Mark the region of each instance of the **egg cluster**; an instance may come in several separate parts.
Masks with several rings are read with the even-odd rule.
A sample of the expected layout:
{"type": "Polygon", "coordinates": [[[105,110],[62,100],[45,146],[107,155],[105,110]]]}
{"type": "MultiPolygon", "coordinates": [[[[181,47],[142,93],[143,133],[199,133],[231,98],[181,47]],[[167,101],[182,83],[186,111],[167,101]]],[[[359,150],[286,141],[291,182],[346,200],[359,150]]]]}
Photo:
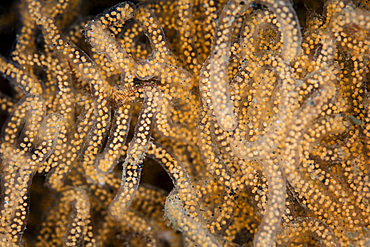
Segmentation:
{"type": "MultiPolygon", "coordinates": [[[[14,89],[10,95],[1,94],[0,108],[9,118],[3,125],[0,146],[1,163],[0,246],[172,246],[370,246],[370,239],[370,5],[368,1],[326,0],[322,14],[306,13],[305,25],[301,28],[295,9],[290,0],[194,0],[121,2],[93,17],[84,17],[78,9],[89,4],[82,0],[22,0],[19,4],[21,26],[9,59],[0,55],[0,72],[14,89]],[[168,175],[173,185],[167,189],[142,182],[143,169],[147,180],[159,185],[168,175]],[[162,166],[162,176],[158,176],[154,165],[162,166]],[[32,217],[34,208],[41,212],[39,218],[32,217]]],[[[0,17],[0,30],[8,20],[0,17]]]]}

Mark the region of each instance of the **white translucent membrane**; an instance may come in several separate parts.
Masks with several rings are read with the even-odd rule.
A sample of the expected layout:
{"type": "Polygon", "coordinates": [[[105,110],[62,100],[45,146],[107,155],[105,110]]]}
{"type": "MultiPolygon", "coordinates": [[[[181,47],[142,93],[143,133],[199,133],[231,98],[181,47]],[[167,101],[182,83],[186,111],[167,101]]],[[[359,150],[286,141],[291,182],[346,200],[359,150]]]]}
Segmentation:
{"type": "MultiPolygon", "coordinates": [[[[246,1],[234,0],[228,2],[221,14],[218,21],[214,35],[212,49],[209,61],[211,65],[210,72],[211,87],[210,88],[212,103],[218,124],[226,131],[231,131],[235,129],[237,124],[237,119],[233,111],[233,104],[230,98],[229,84],[228,79],[228,68],[231,51],[230,50],[235,19],[239,16],[251,5],[253,1],[246,1]]],[[[294,60],[300,53],[301,43],[301,35],[299,27],[298,19],[290,3],[283,1],[274,1],[261,1],[259,2],[268,6],[276,15],[281,27],[283,38],[283,43],[282,56],[285,61],[290,62],[294,60]]]]}
{"type": "Polygon", "coordinates": [[[129,207],[136,193],[140,180],[143,160],[147,151],[155,117],[159,109],[159,102],[157,102],[160,92],[158,88],[151,88],[145,90],[145,98],[137,123],[135,127],[134,136],[129,145],[126,158],[123,166],[122,179],[120,188],[110,205],[109,208],[111,215],[117,218],[129,207]]]}
{"type": "Polygon", "coordinates": [[[4,190],[0,207],[0,211],[1,219],[0,232],[4,233],[7,239],[14,243],[20,244],[22,233],[26,226],[26,218],[28,211],[29,193],[29,189],[32,179],[38,168],[51,154],[60,130],[63,125],[63,118],[57,114],[53,114],[45,116],[46,111],[45,102],[41,97],[33,95],[28,95],[21,100],[15,107],[4,130],[0,151],[1,156],[3,157],[2,186],[4,190]],[[23,130],[22,128],[22,122],[24,125],[23,130]]]}
{"type": "Polygon", "coordinates": [[[220,247],[222,246],[209,231],[198,222],[194,219],[188,216],[189,214],[183,206],[183,200],[182,200],[178,190],[176,188],[167,196],[165,204],[165,215],[176,229],[182,231],[186,238],[191,241],[194,246],[220,247]]]}

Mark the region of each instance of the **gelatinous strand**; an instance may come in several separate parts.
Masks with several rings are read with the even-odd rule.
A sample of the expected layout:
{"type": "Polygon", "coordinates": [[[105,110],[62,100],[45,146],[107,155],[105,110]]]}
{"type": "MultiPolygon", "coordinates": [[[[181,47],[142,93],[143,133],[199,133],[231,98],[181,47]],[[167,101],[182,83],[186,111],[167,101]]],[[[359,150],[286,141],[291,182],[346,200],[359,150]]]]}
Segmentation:
{"type": "MultiPolygon", "coordinates": [[[[38,25],[40,25],[44,34],[46,44],[48,44],[55,51],[57,51],[69,61],[69,64],[77,75],[85,80],[89,83],[91,89],[99,104],[100,102],[103,108],[107,102],[106,98],[109,90],[108,84],[100,74],[96,65],[84,52],[66,39],[60,31],[55,22],[48,14],[41,11],[40,3],[32,0],[28,0],[32,2],[29,5],[30,12],[38,25]]],[[[108,112],[104,110],[105,113],[108,112]]]]}
{"type": "Polygon", "coordinates": [[[232,1],[227,4],[218,20],[218,25],[216,26],[210,58],[209,60],[210,66],[209,72],[210,92],[215,115],[218,122],[222,129],[229,131],[235,130],[236,124],[236,117],[233,111],[233,104],[230,99],[230,95],[227,70],[231,53],[230,48],[232,36],[232,32],[235,22],[235,18],[244,12],[248,6],[239,4],[237,1],[232,1]]]}
{"type": "Polygon", "coordinates": [[[124,25],[127,20],[133,17],[136,8],[134,4],[130,2],[121,2],[110,8],[106,10],[101,14],[96,17],[95,20],[101,22],[103,26],[103,29],[109,29],[114,35],[118,35],[121,32],[124,25]]]}
{"type": "Polygon", "coordinates": [[[104,139],[106,138],[110,124],[111,118],[110,106],[108,104],[104,107],[98,103],[96,103],[95,113],[96,117],[96,125],[92,127],[89,138],[88,142],[86,144],[86,148],[84,151],[82,163],[83,167],[87,170],[85,172],[87,176],[94,180],[93,176],[96,172],[95,167],[95,163],[99,153],[103,146],[104,139]]]}
{"type": "Polygon", "coordinates": [[[127,53],[131,54],[132,57],[138,60],[142,59],[146,59],[151,52],[150,42],[149,44],[148,42],[141,40],[145,37],[144,31],[141,25],[140,25],[136,22],[125,25],[125,29],[117,38],[117,40],[121,46],[127,53]]]}
{"type": "Polygon", "coordinates": [[[232,87],[239,91],[238,97],[235,103],[239,103],[239,124],[238,129],[242,129],[248,133],[244,138],[251,140],[258,139],[258,137],[266,134],[270,129],[272,124],[277,120],[276,115],[277,111],[276,108],[279,104],[279,89],[281,86],[281,82],[275,72],[275,70],[268,66],[263,66],[256,69],[248,75],[248,79],[241,75],[235,78],[236,82],[232,81],[232,87]],[[244,82],[244,84],[238,85],[236,84],[241,78],[244,82]]]}
{"type": "Polygon", "coordinates": [[[31,12],[36,20],[37,23],[42,26],[42,29],[45,34],[45,39],[46,43],[52,46],[56,51],[60,51],[68,60],[70,65],[83,79],[88,81],[89,85],[97,103],[97,119],[96,117],[97,122],[96,127],[92,132],[96,135],[94,141],[99,145],[90,145],[85,153],[90,155],[86,156],[88,161],[93,163],[93,159],[98,152],[101,144],[106,134],[107,128],[109,125],[109,115],[110,111],[108,101],[109,89],[110,89],[109,85],[99,73],[98,68],[84,52],[76,47],[65,39],[62,35],[52,19],[40,10],[39,3],[34,1],[33,0],[29,6],[31,12]]]}
{"type": "Polygon", "coordinates": [[[163,96],[175,101],[178,99],[186,103],[190,104],[191,107],[196,107],[197,102],[194,94],[191,90],[194,88],[195,79],[193,75],[180,67],[175,66],[167,62],[162,68],[162,73],[160,76],[161,83],[160,87],[162,91],[170,91],[163,96]]]}
{"type": "Polygon", "coordinates": [[[130,104],[120,106],[114,113],[113,125],[110,132],[110,135],[104,149],[101,154],[99,154],[96,160],[96,167],[100,172],[107,173],[111,172],[117,163],[120,156],[122,152],[121,149],[123,146],[125,144],[129,129],[129,125],[131,117],[131,105],[130,104]]]}
{"type": "MultiPolygon", "coordinates": [[[[339,159],[337,162],[341,163],[340,158],[341,153],[338,149],[338,146],[333,148],[327,145],[322,145],[325,139],[327,139],[336,134],[344,133],[348,129],[349,123],[343,120],[343,116],[332,115],[325,118],[319,118],[312,123],[312,127],[308,129],[306,134],[304,136],[304,153],[312,155],[313,160],[309,161],[309,158],[306,158],[308,162],[306,162],[304,158],[302,162],[304,168],[300,171],[307,173],[312,178],[317,178],[313,180],[320,180],[325,181],[320,191],[331,197],[334,202],[337,197],[340,201],[350,196],[350,189],[345,186],[344,181],[332,175],[326,166],[329,162],[327,160],[331,158],[332,160],[339,159]],[[321,151],[328,153],[324,160],[322,157],[323,153],[317,153],[318,150],[312,151],[312,146],[320,144],[321,151]],[[314,136],[318,138],[316,143],[311,142],[315,139],[311,137],[314,136]],[[332,153],[333,149],[337,152],[332,153]],[[341,194],[337,192],[341,190],[341,194]],[[325,161],[324,165],[321,163],[325,161]]],[[[348,217],[354,218],[362,218],[361,212],[354,208],[354,213],[348,217]]],[[[360,198],[368,196],[361,190],[365,187],[359,186],[357,196],[360,198]]],[[[359,175],[354,172],[353,174],[350,168],[344,176],[355,177],[359,175]]],[[[358,168],[356,159],[354,159],[350,167],[356,167],[358,168]]],[[[343,150],[341,155],[345,155],[346,152],[343,150]]],[[[316,203],[313,201],[308,201],[311,203],[316,203]]],[[[360,180],[365,178],[356,178],[360,180]]],[[[366,188],[367,185],[363,184],[366,188]]]]}
{"type": "Polygon", "coordinates": [[[288,247],[299,243],[307,243],[307,237],[314,238],[316,244],[320,244],[322,246],[337,246],[337,240],[332,230],[325,224],[314,218],[302,219],[304,218],[298,218],[283,226],[279,232],[278,237],[277,235],[276,243],[280,246],[288,247]]]}
{"type": "Polygon", "coordinates": [[[103,25],[98,21],[92,20],[85,26],[85,34],[91,44],[97,52],[102,53],[108,58],[111,64],[115,69],[120,71],[124,81],[131,84],[127,85],[132,87],[134,77],[136,70],[137,65],[133,58],[127,53],[109,33],[103,29],[103,25]]]}
{"type": "Polygon", "coordinates": [[[176,1],[178,14],[177,25],[180,35],[180,52],[183,56],[182,58],[186,65],[189,69],[195,76],[199,75],[200,68],[200,64],[198,62],[198,55],[195,49],[195,24],[192,17],[192,2],[189,0],[176,1]]]}
{"type": "Polygon", "coordinates": [[[268,195],[266,208],[264,216],[260,225],[257,233],[254,239],[254,246],[273,246],[276,235],[279,229],[283,213],[284,213],[286,192],[285,179],[282,173],[279,169],[279,164],[274,164],[273,157],[266,159],[266,161],[262,161],[263,165],[264,171],[267,175],[268,181],[268,195]]]}
{"type": "Polygon", "coordinates": [[[55,18],[55,16],[60,15],[64,12],[69,5],[70,7],[70,2],[75,1],[73,0],[72,1],[68,0],[60,1],[58,4],[58,2],[54,0],[47,3],[43,6],[44,11],[47,11],[49,15],[53,18],[55,18]]]}
{"type": "Polygon", "coordinates": [[[344,8],[344,9],[335,15],[334,15],[329,27],[337,41],[339,45],[343,47],[343,49],[347,49],[346,47],[350,48],[351,52],[357,55],[360,55],[369,52],[370,48],[369,32],[370,28],[370,15],[368,11],[348,9],[344,8]],[[348,39],[348,35],[352,36],[348,39]]]}
{"type": "MultiPolygon", "coordinates": [[[[104,14],[97,17],[85,25],[85,34],[89,41],[96,51],[104,54],[110,61],[115,69],[120,70],[125,82],[132,83],[137,66],[135,62],[118,43],[107,30],[111,30],[116,35],[120,32],[123,25],[126,21],[134,16],[135,7],[130,2],[124,2],[115,6],[104,14]]],[[[129,86],[134,86],[130,84],[129,86]]]]}
{"type": "Polygon", "coordinates": [[[68,63],[64,62],[62,58],[55,58],[54,63],[50,63],[50,65],[56,63],[56,65],[49,68],[51,72],[54,76],[57,83],[58,92],[55,98],[57,105],[55,111],[60,113],[64,118],[66,120],[67,128],[70,130],[75,123],[75,114],[76,114],[74,105],[75,95],[72,83],[71,82],[71,78],[68,63]]]}
{"type": "Polygon", "coordinates": [[[238,127],[233,134],[233,140],[231,143],[231,149],[237,156],[243,159],[258,159],[263,157],[263,152],[267,151],[266,154],[276,148],[279,142],[283,140],[287,127],[293,118],[293,114],[297,109],[299,107],[297,99],[298,96],[296,86],[297,83],[293,76],[293,75],[281,58],[272,56],[270,61],[273,66],[272,68],[278,76],[278,79],[282,81],[282,85],[275,94],[280,95],[280,100],[276,115],[273,119],[268,132],[256,138],[250,139],[253,141],[246,141],[244,135],[242,134],[244,130],[238,127]]]}
{"type": "Polygon", "coordinates": [[[37,94],[41,95],[43,91],[42,87],[39,81],[34,77],[35,76],[24,69],[23,69],[11,62],[6,61],[5,57],[0,56],[0,73],[16,86],[20,88],[24,93],[29,94],[37,94]]]}
{"type": "Polygon", "coordinates": [[[175,188],[167,197],[165,205],[165,215],[172,223],[175,228],[182,231],[185,236],[191,241],[193,245],[198,246],[213,246],[211,247],[222,246],[209,232],[209,231],[193,219],[187,216],[187,210],[182,207],[182,203],[181,197],[175,188]]]}
{"type": "Polygon", "coordinates": [[[167,42],[165,38],[165,35],[161,26],[161,25],[156,17],[148,7],[140,6],[137,10],[135,14],[135,19],[142,27],[151,44],[153,53],[153,58],[160,63],[163,63],[166,59],[170,52],[167,42]]]}
{"type": "Polygon", "coordinates": [[[195,128],[197,119],[198,107],[197,97],[194,91],[194,82],[195,84],[194,76],[185,70],[176,66],[166,64],[161,72],[161,84],[159,87],[163,93],[161,107],[161,113],[157,115],[158,117],[156,122],[158,130],[163,136],[180,140],[182,139],[190,144],[195,142],[195,133],[191,129],[195,128]]]}
{"type": "Polygon", "coordinates": [[[0,95],[0,110],[3,112],[11,113],[13,110],[14,105],[15,105],[11,98],[7,96],[2,94],[1,92],[0,95]]]}
{"type": "MultiPolygon", "coordinates": [[[[322,85],[321,89],[313,94],[311,98],[309,98],[302,108],[297,114],[301,116],[305,115],[305,118],[297,118],[301,120],[293,124],[286,139],[289,143],[284,150],[283,157],[281,164],[281,168],[290,184],[298,191],[303,194],[306,194],[307,186],[313,188],[314,188],[317,181],[308,180],[304,175],[300,173],[298,168],[300,156],[298,150],[296,150],[300,145],[302,135],[296,135],[297,132],[300,132],[309,126],[315,118],[317,118],[322,109],[322,108],[329,99],[335,95],[335,86],[331,83],[329,81],[327,85],[322,85]],[[300,180],[305,181],[305,184],[299,184],[297,178],[300,177],[300,180]]],[[[330,194],[321,187],[321,188],[316,191],[311,191],[306,196],[307,200],[314,204],[309,206],[309,208],[313,206],[317,200],[323,203],[322,207],[326,208],[330,205],[335,208],[338,204],[336,197],[331,197],[330,194]]],[[[328,212],[319,211],[318,214],[325,214],[326,217],[334,217],[328,212]]]]}
{"type": "Polygon", "coordinates": [[[283,45],[281,54],[284,60],[288,63],[293,61],[300,55],[301,51],[301,35],[300,28],[297,15],[293,9],[292,5],[289,1],[281,0],[277,1],[269,0],[263,0],[261,4],[266,4],[276,15],[276,17],[280,25],[283,41],[283,45]]]}
{"type": "Polygon", "coordinates": [[[159,22],[151,10],[144,6],[140,6],[136,12],[135,19],[142,27],[144,31],[150,42],[152,49],[152,54],[149,59],[139,61],[138,64],[136,76],[142,80],[147,80],[157,76],[159,72],[164,65],[167,60],[168,55],[170,55],[170,51],[167,44],[164,33],[159,22]]]}
{"type": "Polygon", "coordinates": [[[310,73],[314,71],[318,70],[322,67],[327,67],[332,66],[334,61],[336,49],[336,45],[334,37],[331,33],[324,29],[318,29],[308,33],[307,33],[303,40],[302,47],[303,52],[298,58],[295,66],[299,66],[297,72],[305,74],[306,73],[310,73]]]}
{"type": "MultiPolygon", "coordinates": [[[[87,81],[94,96],[94,100],[96,101],[96,125],[92,132],[94,135],[93,140],[90,140],[90,145],[88,145],[84,155],[84,164],[92,166],[94,163],[96,154],[98,153],[109,126],[110,116],[110,107],[108,103],[108,98],[110,90],[110,87],[108,83],[100,73],[96,65],[84,52],[69,42],[63,36],[55,24],[55,21],[39,10],[37,3],[32,2],[29,7],[33,7],[31,10],[38,24],[42,26],[42,29],[45,34],[45,39],[46,43],[53,47],[54,51],[59,51],[61,55],[68,59],[69,64],[80,78],[87,81]]],[[[66,166],[63,173],[67,172],[66,166]]]]}
{"type": "MultiPolygon", "coordinates": [[[[216,123],[216,119],[215,114],[212,110],[214,109],[211,103],[211,99],[210,84],[208,79],[210,66],[209,61],[207,59],[203,66],[200,76],[199,84],[201,96],[203,104],[203,110],[204,110],[206,114],[208,114],[212,123],[212,127],[216,126],[215,121],[216,123]]],[[[220,135],[224,134],[224,136],[219,138],[220,137],[215,138],[221,142],[219,143],[223,142],[223,146],[221,143],[220,147],[223,152],[226,149],[230,150],[230,148],[224,146],[229,146],[229,145],[228,141],[225,141],[225,138],[229,138],[229,134],[227,132],[221,133],[223,131],[221,127],[217,127],[217,131],[220,135]]],[[[198,123],[198,126],[201,126],[205,123],[198,123]]],[[[200,114],[204,114],[201,109],[200,114]]],[[[237,112],[236,108],[235,107],[235,112],[237,112]]]]}
{"type": "MultiPolygon", "coordinates": [[[[17,138],[20,138],[21,131],[28,135],[32,135],[31,139],[27,138],[23,140],[20,140],[20,142],[26,142],[26,144],[34,142],[34,141],[40,130],[39,130],[43,115],[45,114],[45,102],[40,96],[32,95],[27,95],[14,106],[14,109],[8,121],[3,130],[2,140],[1,147],[3,154],[7,156],[6,147],[14,146],[16,149],[19,142],[17,138]]],[[[19,147],[25,151],[29,151],[30,147],[24,146],[23,145],[19,147]]]]}
{"type": "Polygon", "coordinates": [[[163,98],[161,100],[160,106],[160,110],[157,115],[156,118],[155,125],[158,132],[163,136],[167,138],[171,138],[185,142],[191,144],[195,143],[196,138],[194,134],[190,129],[185,126],[183,126],[180,124],[175,124],[173,120],[172,120],[170,116],[170,112],[169,112],[171,108],[172,107],[167,99],[163,98]]]}
{"type": "Polygon", "coordinates": [[[105,217],[105,220],[101,228],[98,229],[99,243],[103,245],[109,245],[113,239],[120,238],[119,244],[131,242],[133,237],[135,236],[141,240],[141,243],[145,243],[145,246],[149,247],[153,247],[158,246],[159,242],[158,237],[153,226],[152,222],[150,222],[145,218],[138,212],[132,209],[131,209],[122,214],[122,219],[118,222],[109,216],[105,217]]]}
{"type": "Polygon", "coordinates": [[[126,228],[127,226],[134,230],[135,231],[143,238],[144,238],[147,244],[145,245],[148,247],[152,247],[158,246],[158,242],[159,242],[153,228],[152,224],[146,219],[140,216],[141,215],[133,210],[130,210],[125,213],[125,218],[128,219],[127,222],[123,221],[120,223],[126,228]]]}
{"type": "Polygon", "coordinates": [[[209,78],[210,74],[210,70],[211,66],[208,58],[203,64],[199,79],[199,89],[203,107],[207,112],[208,115],[213,114],[213,107],[211,99],[210,83],[209,78]]]}
{"type": "Polygon", "coordinates": [[[115,198],[109,206],[112,216],[120,218],[123,211],[124,212],[131,203],[138,187],[141,175],[142,163],[148,148],[150,135],[151,135],[153,125],[153,121],[159,109],[159,103],[158,101],[160,92],[158,88],[154,87],[145,89],[145,99],[139,116],[137,125],[135,127],[135,131],[134,136],[130,143],[125,161],[123,165],[122,181],[120,189],[115,198]]]}
{"type": "Polygon", "coordinates": [[[198,25],[201,25],[204,32],[196,32],[197,42],[196,44],[198,49],[199,54],[200,64],[202,64],[210,54],[212,43],[213,36],[216,25],[216,22],[213,20],[216,20],[218,15],[217,2],[203,0],[199,2],[202,7],[203,13],[201,13],[201,17],[198,25]]]}
{"type": "MultiPolygon", "coordinates": [[[[220,155],[215,152],[215,149],[212,144],[211,129],[212,124],[208,116],[203,112],[201,115],[200,121],[198,127],[198,140],[200,148],[200,152],[205,164],[207,164],[206,168],[208,172],[215,175],[219,179],[222,184],[226,183],[229,187],[236,186],[232,183],[230,183],[229,179],[224,179],[231,177],[230,171],[227,169],[225,164],[220,155]]],[[[232,189],[237,189],[236,187],[232,189]]]]}
{"type": "MultiPolygon", "coordinates": [[[[138,189],[137,194],[135,198],[132,203],[133,208],[139,211],[145,216],[150,216],[153,220],[157,221],[163,221],[163,206],[167,196],[167,192],[159,188],[152,186],[148,184],[141,184],[138,189]]],[[[150,151],[150,146],[148,149],[148,156],[150,151]]]]}
{"type": "MultiPolygon", "coordinates": [[[[216,28],[213,43],[212,53],[210,59],[211,68],[210,69],[210,86],[212,102],[217,120],[222,129],[229,131],[234,130],[236,126],[236,118],[232,108],[233,104],[230,99],[229,84],[228,82],[227,69],[231,52],[230,49],[233,27],[236,17],[242,14],[251,3],[251,1],[232,1],[227,4],[219,18],[218,25],[216,28]]],[[[262,3],[267,5],[277,16],[277,18],[281,26],[284,44],[282,50],[282,57],[289,62],[296,58],[300,52],[301,38],[298,21],[291,6],[283,1],[271,2],[273,1],[263,1],[262,3]]]]}
{"type": "Polygon", "coordinates": [[[149,146],[148,151],[148,156],[157,161],[165,170],[172,180],[174,187],[177,189],[181,199],[184,201],[185,207],[188,211],[190,217],[194,218],[199,222],[198,213],[199,215],[196,196],[192,188],[190,188],[191,181],[188,173],[185,169],[184,165],[180,163],[177,159],[168,152],[164,147],[157,143],[152,142],[149,146]]]}
{"type": "Polygon", "coordinates": [[[97,245],[92,226],[92,220],[90,210],[90,204],[89,199],[85,191],[80,188],[65,188],[61,193],[60,197],[50,209],[47,218],[42,223],[42,227],[40,230],[41,235],[38,237],[38,241],[35,246],[54,246],[52,245],[76,246],[79,242],[85,246],[95,246],[97,245]]]}
{"type": "Polygon", "coordinates": [[[243,188],[242,182],[237,180],[234,174],[233,175],[220,153],[216,151],[213,145],[214,138],[212,138],[211,132],[212,122],[204,111],[201,115],[200,121],[198,125],[198,140],[200,152],[203,161],[206,165],[206,168],[211,175],[217,178],[218,182],[225,188],[222,198],[222,202],[214,210],[213,217],[207,219],[209,228],[212,234],[220,234],[230,222],[236,207],[235,200],[238,196],[238,191],[243,188]]]}
{"type": "Polygon", "coordinates": [[[281,29],[278,28],[278,23],[275,14],[268,10],[257,10],[252,12],[252,16],[247,18],[244,25],[242,34],[240,41],[240,56],[244,58],[244,57],[249,58],[248,60],[255,60],[255,56],[257,57],[267,52],[276,52],[282,49],[283,42],[281,33],[281,29]]]}
{"type": "Polygon", "coordinates": [[[92,218],[90,214],[90,206],[89,199],[85,192],[77,189],[72,192],[71,198],[68,198],[72,204],[73,209],[69,222],[66,233],[64,236],[63,245],[68,246],[75,246],[80,243],[85,246],[90,247],[97,246],[96,241],[94,237],[93,231],[92,218]]]}
{"type": "Polygon", "coordinates": [[[82,21],[74,24],[70,27],[68,33],[66,33],[66,38],[75,44],[81,44],[84,38],[84,32],[83,32],[87,23],[86,21],[82,21]]]}
{"type": "MultiPolygon", "coordinates": [[[[33,20],[32,16],[28,11],[24,11],[22,18],[22,27],[20,33],[18,34],[14,51],[12,51],[12,59],[19,64],[25,66],[29,66],[28,69],[32,68],[32,66],[36,65],[41,66],[41,62],[38,55],[36,51],[36,47],[37,47],[36,43],[37,27],[33,20]]],[[[24,10],[26,7],[27,1],[23,1],[22,3],[24,10]]]]}
{"type": "Polygon", "coordinates": [[[6,135],[2,141],[0,151],[2,156],[7,160],[3,165],[3,174],[2,185],[4,192],[1,204],[1,210],[0,231],[5,237],[0,242],[11,240],[11,242],[19,244],[24,230],[26,226],[26,220],[28,212],[29,194],[29,187],[33,177],[39,167],[48,157],[52,151],[56,139],[58,135],[61,120],[59,115],[49,115],[43,119],[45,112],[44,102],[39,96],[26,96],[15,108],[5,130],[6,135]],[[21,130],[21,124],[25,125],[21,130]],[[15,139],[22,138],[18,140],[15,139]]]}
{"type": "Polygon", "coordinates": [[[47,178],[47,184],[52,188],[56,190],[60,190],[62,188],[64,180],[66,176],[75,162],[78,157],[82,152],[92,127],[96,121],[96,116],[94,115],[95,107],[95,103],[90,100],[86,100],[84,107],[76,123],[76,129],[73,129],[71,133],[67,133],[68,139],[64,138],[66,137],[61,138],[61,142],[56,145],[56,150],[61,151],[51,155],[51,156],[43,170],[48,173],[47,178]]]}
{"type": "MultiPolygon", "coordinates": [[[[222,0],[216,1],[164,0],[135,3],[123,2],[92,18],[82,16],[88,11],[97,11],[101,4],[86,3],[79,0],[24,0],[19,6],[20,27],[14,52],[9,60],[0,58],[0,68],[17,94],[1,99],[2,115],[9,115],[9,120],[5,122],[0,144],[2,193],[0,224],[0,245],[73,246],[79,245],[116,246],[124,244],[135,246],[167,245],[172,246],[271,246],[316,245],[369,246],[370,182],[369,43],[369,9],[364,0],[326,0],[322,14],[307,13],[287,0],[222,0]],[[170,195],[158,188],[138,186],[143,163],[148,166],[140,183],[150,181],[167,187],[161,165],[176,188],[170,195]],[[130,145],[124,145],[130,122],[137,122],[130,145]],[[33,229],[38,228],[41,214],[45,217],[36,243],[33,229]],[[122,175],[114,167],[120,158],[125,156],[122,175]],[[302,43],[296,12],[300,14],[304,37],[302,43]],[[164,204],[168,221],[163,221],[164,204]],[[48,186],[42,186],[44,175],[48,186]],[[29,204],[32,212],[27,220],[29,204]]],[[[4,16],[0,16],[0,32],[4,31],[4,16]]]]}

